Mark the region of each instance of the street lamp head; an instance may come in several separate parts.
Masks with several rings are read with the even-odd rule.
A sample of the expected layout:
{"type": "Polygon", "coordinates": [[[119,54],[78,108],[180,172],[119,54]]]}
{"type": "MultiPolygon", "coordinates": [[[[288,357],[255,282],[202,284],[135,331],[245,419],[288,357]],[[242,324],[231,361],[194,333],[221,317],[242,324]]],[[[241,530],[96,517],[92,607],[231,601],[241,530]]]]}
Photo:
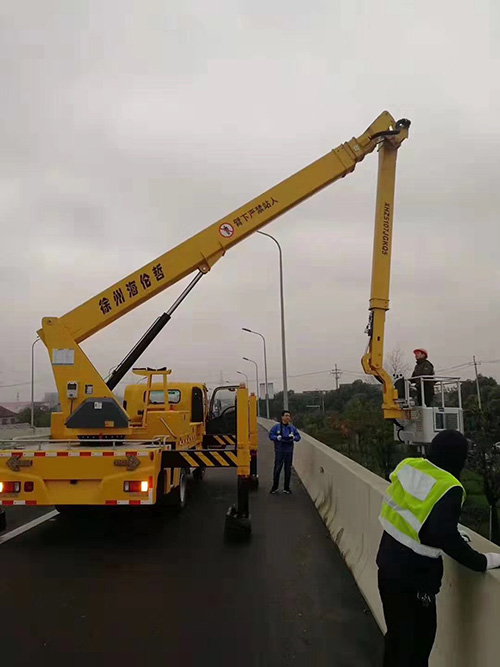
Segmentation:
{"type": "Polygon", "coordinates": [[[265,339],[264,335],[259,332],[252,330],[248,328],[242,328],[243,331],[251,333],[257,335],[261,337],[264,343],[264,347],[265,345],[265,339]]]}

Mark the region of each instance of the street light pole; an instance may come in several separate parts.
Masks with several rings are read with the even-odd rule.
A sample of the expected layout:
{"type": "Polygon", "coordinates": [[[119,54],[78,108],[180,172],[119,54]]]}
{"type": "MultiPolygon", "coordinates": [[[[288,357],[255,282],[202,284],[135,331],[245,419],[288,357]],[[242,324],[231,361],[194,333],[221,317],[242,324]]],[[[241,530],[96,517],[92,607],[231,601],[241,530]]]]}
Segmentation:
{"type": "Polygon", "coordinates": [[[244,376],[246,379],[246,385],[248,389],[249,383],[248,375],[245,373],[238,370],[237,373],[244,376]]]}
{"type": "Polygon", "coordinates": [[[284,300],[283,268],[282,250],[278,240],[266,232],[258,231],[259,234],[266,236],[273,240],[278,247],[279,253],[280,290],[281,327],[282,366],[283,384],[283,410],[289,410],[288,395],[287,368],[285,332],[284,300]]]}
{"type": "Polygon", "coordinates": [[[258,417],[260,417],[260,410],[259,389],[259,384],[258,367],[257,363],[255,361],[245,357],[242,359],[255,365],[256,379],[256,389],[257,403],[257,407],[258,417]]]}
{"type": "Polygon", "coordinates": [[[35,428],[34,423],[34,349],[35,345],[41,338],[37,337],[32,344],[31,349],[31,428],[33,429],[35,428]]]}
{"type": "Polygon", "coordinates": [[[242,328],[242,330],[259,336],[262,338],[264,347],[264,355],[265,377],[265,392],[266,410],[266,414],[268,420],[270,417],[269,396],[268,389],[267,360],[266,343],[264,336],[260,333],[247,328],[242,328]]]}

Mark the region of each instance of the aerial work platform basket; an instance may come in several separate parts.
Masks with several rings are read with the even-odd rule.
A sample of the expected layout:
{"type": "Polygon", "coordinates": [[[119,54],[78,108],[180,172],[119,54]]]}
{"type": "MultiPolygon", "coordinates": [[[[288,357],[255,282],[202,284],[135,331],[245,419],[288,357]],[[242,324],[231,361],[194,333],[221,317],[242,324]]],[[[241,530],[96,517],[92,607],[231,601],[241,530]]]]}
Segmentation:
{"type": "Polygon", "coordinates": [[[460,377],[421,376],[407,379],[400,377],[396,379],[395,384],[399,397],[396,402],[403,410],[407,418],[400,419],[394,426],[395,440],[403,443],[419,445],[430,443],[439,432],[449,429],[453,429],[463,433],[464,427],[460,377]]]}

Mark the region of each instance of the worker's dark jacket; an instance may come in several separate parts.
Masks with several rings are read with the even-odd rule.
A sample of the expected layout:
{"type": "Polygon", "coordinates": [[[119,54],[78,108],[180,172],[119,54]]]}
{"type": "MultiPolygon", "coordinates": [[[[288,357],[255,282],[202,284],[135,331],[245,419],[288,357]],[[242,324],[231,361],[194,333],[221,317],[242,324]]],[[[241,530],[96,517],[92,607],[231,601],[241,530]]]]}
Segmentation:
{"type": "MultiPolygon", "coordinates": [[[[427,406],[431,406],[434,398],[434,387],[435,383],[432,381],[425,380],[423,384],[424,399],[422,402],[421,391],[421,382],[417,381],[415,383],[418,399],[417,399],[419,406],[423,403],[427,406]]],[[[423,376],[434,376],[434,369],[433,365],[429,360],[424,358],[425,359],[418,359],[411,378],[417,378],[423,376]]]]}
{"type": "Polygon", "coordinates": [[[425,358],[417,360],[416,365],[412,374],[412,377],[431,376],[435,374],[433,365],[428,359],[425,358]]]}
{"type": "MultiPolygon", "coordinates": [[[[403,589],[410,589],[431,594],[439,593],[443,574],[443,561],[441,557],[435,559],[420,555],[397,541],[384,531],[377,557],[380,576],[403,589]]],[[[438,501],[419,532],[420,541],[426,545],[440,549],[449,556],[470,569],[481,572],[486,571],[486,556],[472,549],[459,534],[457,526],[461,510],[462,492],[461,487],[453,487],[438,501]]]]}

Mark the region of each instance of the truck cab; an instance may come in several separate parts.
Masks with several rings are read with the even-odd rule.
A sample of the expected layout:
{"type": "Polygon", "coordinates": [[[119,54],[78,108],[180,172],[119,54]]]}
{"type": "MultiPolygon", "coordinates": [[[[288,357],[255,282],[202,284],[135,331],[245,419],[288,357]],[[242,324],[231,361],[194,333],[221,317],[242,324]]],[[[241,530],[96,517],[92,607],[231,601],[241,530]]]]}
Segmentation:
{"type": "Polygon", "coordinates": [[[125,390],[123,406],[130,419],[130,426],[133,430],[132,439],[154,440],[160,438],[167,442],[176,442],[180,447],[201,442],[203,438],[208,411],[208,394],[206,386],[202,383],[171,382],[168,378],[172,371],[165,369],[134,369],[134,373],[141,378],[136,384],[128,385],[125,390]]]}

